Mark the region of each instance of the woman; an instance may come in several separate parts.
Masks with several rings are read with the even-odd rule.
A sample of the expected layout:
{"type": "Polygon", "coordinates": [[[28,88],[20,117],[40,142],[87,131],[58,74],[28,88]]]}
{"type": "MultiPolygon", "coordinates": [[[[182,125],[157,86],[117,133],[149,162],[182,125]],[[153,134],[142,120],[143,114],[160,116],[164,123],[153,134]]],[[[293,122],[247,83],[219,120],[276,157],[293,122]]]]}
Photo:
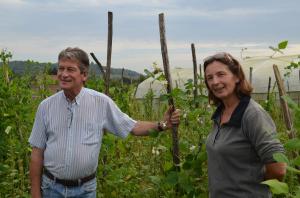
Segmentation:
{"type": "Polygon", "coordinates": [[[244,73],[239,62],[228,53],[219,53],[205,59],[204,64],[205,82],[209,92],[208,96],[211,103],[218,107],[212,117],[214,124],[213,128],[207,140],[206,144],[208,159],[209,189],[211,198],[250,198],[271,197],[271,193],[266,185],[261,184],[262,181],[269,179],[275,179],[282,180],[285,174],[286,167],[286,163],[278,163],[274,161],[273,154],[279,152],[284,152],[283,147],[276,138],[276,127],[270,116],[266,113],[260,105],[253,100],[250,96],[252,88],[245,78],[244,73]]]}

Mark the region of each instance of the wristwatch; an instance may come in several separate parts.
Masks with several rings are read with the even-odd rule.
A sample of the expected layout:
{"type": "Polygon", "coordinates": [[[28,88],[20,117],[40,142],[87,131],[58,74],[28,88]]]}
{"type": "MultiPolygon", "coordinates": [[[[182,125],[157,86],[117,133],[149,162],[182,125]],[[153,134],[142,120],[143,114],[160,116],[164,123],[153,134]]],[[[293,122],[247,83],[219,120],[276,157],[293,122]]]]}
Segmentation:
{"type": "Polygon", "coordinates": [[[167,129],[167,121],[161,121],[157,123],[158,132],[159,131],[165,131],[163,130],[167,129]]]}

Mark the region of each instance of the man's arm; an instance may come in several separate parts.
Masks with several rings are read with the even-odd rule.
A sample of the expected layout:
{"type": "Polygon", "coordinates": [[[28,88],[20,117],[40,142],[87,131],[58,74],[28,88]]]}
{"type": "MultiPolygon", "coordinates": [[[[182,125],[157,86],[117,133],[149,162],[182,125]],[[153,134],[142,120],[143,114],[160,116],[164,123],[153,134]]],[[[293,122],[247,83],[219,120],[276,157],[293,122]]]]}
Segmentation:
{"type": "Polygon", "coordinates": [[[43,163],[44,150],[39,148],[33,147],[31,155],[30,167],[30,171],[31,189],[31,194],[32,198],[40,198],[42,197],[41,192],[41,179],[42,175],[43,163]]]}
{"type": "Polygon", "coordinates": [[[143,121],[137,121],[137,122],[131,132],[132,132],[133,135],[138,136],[144,136],[148,135],[151,129],[156,130],[158,130],[158,126],[157,122],[143,121]]]}
{"type": "Polygon", "coordinates": [[[278,163],[270,163],[265,165],[265,178],[266,180],[271,179],[276,179],[280,181],[282,181],[286,173],[286,163],[282,163],[276,162],[278,163]]]}
{"type": "MultiPolygon", "coordinates": [[[[132,132],[133,135],[138,136],[144,136],[148,135],[151,129],[156,130],[160,130],[158,122],[142,121],[137,121],[137,122],[131,132],[132,132]]],[[[174,112],[172,112],[172,108],[170,108],[165,112],[164,117],[164,121],[159,123],[165,123],[166,127],[165,128],[161,126],[163,130],[168,129],[172,127],[172,125],[178,125],[180,121],[180,112],[177,108],[174,112]]]]}

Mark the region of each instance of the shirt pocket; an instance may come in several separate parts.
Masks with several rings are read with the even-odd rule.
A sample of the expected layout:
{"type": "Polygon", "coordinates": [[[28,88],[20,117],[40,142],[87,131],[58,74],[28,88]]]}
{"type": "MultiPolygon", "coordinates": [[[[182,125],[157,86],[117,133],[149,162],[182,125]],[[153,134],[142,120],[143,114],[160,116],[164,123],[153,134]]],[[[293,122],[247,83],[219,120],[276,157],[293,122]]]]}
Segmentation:
{"type": "Polygon", "coordinates": [[[86,145],[93,144],[98,144],[100,140],[100,128],[99,124],[88,123],[87,125],[87,129],[83,130],[81,141],[82,144],[88,144],[86,145]]]}

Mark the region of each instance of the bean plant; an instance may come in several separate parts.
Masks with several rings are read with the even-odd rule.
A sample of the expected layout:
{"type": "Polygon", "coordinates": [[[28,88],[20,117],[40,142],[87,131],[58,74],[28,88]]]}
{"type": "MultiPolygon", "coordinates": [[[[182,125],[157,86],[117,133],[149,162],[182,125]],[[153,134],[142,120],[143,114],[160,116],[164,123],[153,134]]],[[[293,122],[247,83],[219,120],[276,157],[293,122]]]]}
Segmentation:
{"type": "MultiPolygon", "coordinates": [[[[146,96],[145,100],[139,101],[134,98],[136,84],[126,84],[120,85],[119,81],[112,81],[109,94],[121,109],[136,120],[149,120],[158,121],[162,119],[163,113],[167,108],[167,101],[170,96],[174,98],[176,108],[181,109],[182,119],[179,127],[180,167],[180,172],[173,166],[172,157],[172,140],[170,131],[163,132],[151,131],[150,136],[144,137],[136,137],[130,136],[123,140],[109,134],[104,135],[99,160],[99,164],[97,172],[97,197],[107,197],[154,198],[161,197],[170,198],[177,197],[190,198],[199,197],[203,198],[208,197],[207,160],[205,142],[207,136],[212,126],[211,116],[214,110],[208,103],[208,99],[205,93],[203,80],[198,75],[200,84],[195,88],[192,80],[187,81],[183,90],[176,88],[170,93],[157,98],[150,91],[146,96]],[[194,89],[201,90],[199,95],[195,98],[193,94],[194,89]]],[[[56,92],[50,89],[50,85],[57,83],[49,77],[46,69],[36,74],[27,73],[19,77],[9,70],[9,60],[12,54],[3,50],[1,54],[0,77],[0,98],[0,197],[30,197],[29,168],[30,153],[31,149],[28,140],[34,120],[35,113],[38,105],[44,98],[56,92]]],[[[288,174],[282,184],[277,181],[266,181],[266,185],[269,185],[276,197],[299,197],[298,167],[300,166],[299,159],[296,154],[300,148],[300,139],[287,140],[287,135],[283,135],[284,127],[282,116],[273,97],[270,97],[269,105],[264,105],[276,122],[280,138],[285,145],[287,152],[285,156],[279,155],[273,156],[279,161],[283,161],[289,164],[288,174]]],[[[104,80],[94,74],[90,74],[90,78],[84,86],[103,92],[104,88],[104,80]]],[[[289,103],[294,113],[294,123],[295,129],[299,134],[300,126],[299,107],[290,101],[289,103]]],[[[159,80],[164,81],[164,76],[153,72],[146,73],[154,76],[159,80]]],[[[27,67],[30,68],[30,60],[27,67]]]]}

